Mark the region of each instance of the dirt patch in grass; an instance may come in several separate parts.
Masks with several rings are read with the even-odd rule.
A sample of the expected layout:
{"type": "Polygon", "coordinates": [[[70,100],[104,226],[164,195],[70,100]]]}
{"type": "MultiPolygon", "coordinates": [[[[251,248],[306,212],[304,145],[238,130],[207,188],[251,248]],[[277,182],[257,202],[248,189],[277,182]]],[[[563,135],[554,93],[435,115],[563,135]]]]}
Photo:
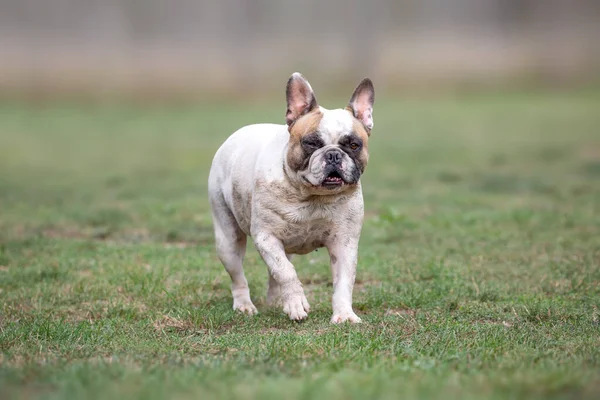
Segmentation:
{"type": "MultiPolygon", "coordinates": [[[[163,316],[153,321],[152,326],[157,333],[177,333],[183,335],[204,334],[208,329],[204,326],[197,326],[189,320],[184,320],[168,315],[163,315],[163,316]]],[[[219,326],[219,330],[227,330],[232,327],[229,325],[219,326]]]]}
{"type": "Polygon", "coordinates": [[[474,326],[475,325],[500,325],[506,327],[504,328],[509,328],[513,327],[514,323],[514,322],[502,320],[502,321],[498,320],[486,319],[482,319],[473,321],[474,326]]]}
{"type": "Polygon", "coordinates": [[[47,228],[49,229],[44,229],[41,233],[42,237],[53,239],[79,239],[81,240],[90,238],[85,232],[79,230],[71,229],[47,228]]]}
{"type": "Polygon", "coordinates": [[[166,315],[161,318],[154,321],[153,324],[154,329],[158,332],[163,332],[166,330],[175,330],[179,332],[183,331],[187,331],[193,329],[193,325],[187,321],[183,321],[179,319],[166,315]]]}
{"type": "Polygon", "coordinates": [[[383,314],[386,316],[393,316],[408,317],[412,317],[416,316],[417,312],[417,310],[411,309],[406,309],[402,308],[400,309],[387,309],[385,313],[383,314]]]}
{"type": "Polygon", "coordinates": [[[161,241],[159,237],[153,236],[150,231],[143,229],[135,229],[120,231],[108,231],[94,228],[88,229],[84,227],[83,229],[54,227],[45,229],[39,233],[42,237],[50,239],[67,239],[97,242],[115,245],[121,244],[140,243],[160,243],[164,248],[183,249],[195,247],[206,244],[205,241],[179,240],[168,240],[161,241]]]}

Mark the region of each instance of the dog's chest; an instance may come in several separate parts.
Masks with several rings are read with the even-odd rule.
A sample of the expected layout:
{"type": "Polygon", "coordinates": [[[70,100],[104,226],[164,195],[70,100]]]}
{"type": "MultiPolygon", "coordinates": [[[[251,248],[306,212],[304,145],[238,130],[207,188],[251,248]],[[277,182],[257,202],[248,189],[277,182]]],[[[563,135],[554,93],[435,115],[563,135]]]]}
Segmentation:
{"type": "Polygon", "coordinates": [[[336,206],[315,206],[310,205],[286,209],[281,215],[281,219],[272,227],[276,228],[276,234],[282,242],[287,253],[300,254],[305,254],[318,248],[323,247],[330,238],[332,231],[335,226],[335,222],[336,206]]]}

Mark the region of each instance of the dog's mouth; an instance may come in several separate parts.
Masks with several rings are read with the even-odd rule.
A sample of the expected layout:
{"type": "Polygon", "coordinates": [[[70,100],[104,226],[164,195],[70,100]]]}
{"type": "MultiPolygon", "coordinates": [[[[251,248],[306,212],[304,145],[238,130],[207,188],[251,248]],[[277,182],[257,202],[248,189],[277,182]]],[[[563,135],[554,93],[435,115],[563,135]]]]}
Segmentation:
{"type": "Polygon", "coordinates": [[[340,174],[336,171],[331,171],[327,176],[322,182],[322,186],[329,187],[336,187],[344,185],[344,181],[340,174]]]}

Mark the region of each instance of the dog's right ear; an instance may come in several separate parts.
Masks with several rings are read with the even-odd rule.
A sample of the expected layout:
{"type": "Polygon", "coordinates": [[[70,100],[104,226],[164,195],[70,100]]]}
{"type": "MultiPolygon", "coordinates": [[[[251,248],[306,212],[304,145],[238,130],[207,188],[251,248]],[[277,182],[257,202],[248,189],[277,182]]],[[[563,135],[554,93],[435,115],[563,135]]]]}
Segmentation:
{"type": "Polygon", "coordinates": [[[287,105],[286,118],[287,125],[291,126],[298,118],[314,109],[318,106],[314,93],[310,84],[300,73],[296,72],[288,79],[286,90],[287,105]]]}

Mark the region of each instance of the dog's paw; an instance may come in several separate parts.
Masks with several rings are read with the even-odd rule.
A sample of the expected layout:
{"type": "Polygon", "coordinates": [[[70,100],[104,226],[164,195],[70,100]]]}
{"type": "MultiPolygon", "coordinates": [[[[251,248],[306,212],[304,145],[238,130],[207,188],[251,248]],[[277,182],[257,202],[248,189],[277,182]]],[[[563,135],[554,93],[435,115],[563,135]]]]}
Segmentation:
{"type": "Polygon", "coordinates": [[[360,318],[352,311],[349,311],[345,312],[335,313],[332,317],[330,322],[334,324],[337,324],[347,322],[356,323],[360,323],[362,322],[360,318]]]}
{"type": "Polygon", "coordinates": [[[254,315],[258,313],[257,309],[251,301],[249,300],[238,301],[234,300],[233,309],[236,311],[238,311],[248,315],[254,315]]]}
{"type": "Polygon", "coordinates": [[[301,293],[291,295],[286,297],[283,303],[283,311],[288,315],[291,320],[299,321],[307,318],[310,307],[305,295],[301,291],[301,293]]]}

